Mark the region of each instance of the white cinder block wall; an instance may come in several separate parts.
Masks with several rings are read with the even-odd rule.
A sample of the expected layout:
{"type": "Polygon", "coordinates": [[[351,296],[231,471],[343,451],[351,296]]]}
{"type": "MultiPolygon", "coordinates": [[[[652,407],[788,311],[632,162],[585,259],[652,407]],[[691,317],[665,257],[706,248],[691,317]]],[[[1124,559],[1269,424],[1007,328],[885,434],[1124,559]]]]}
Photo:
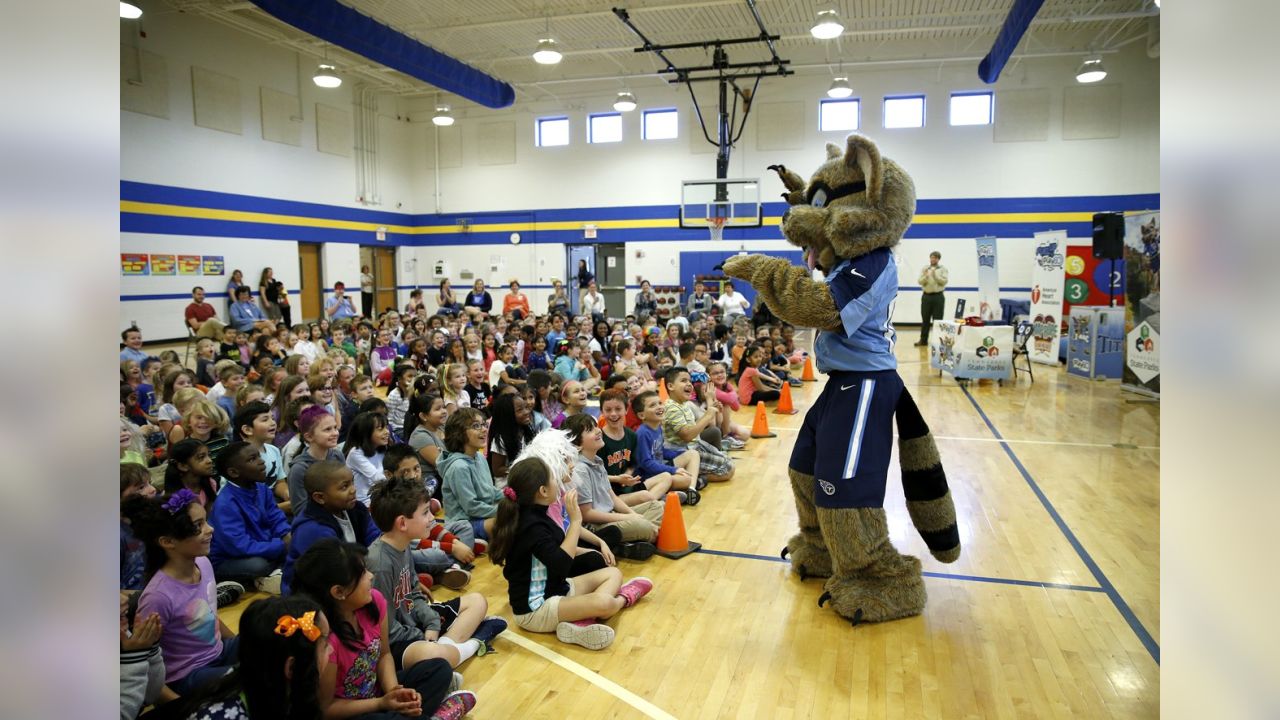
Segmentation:
{"type": "MultiPolygon", "coordinates": [[[[455,102],[458,124],[443,134],[445,163],[436,169],[436,127],[428,121],[434,101],[379,97],[379,183],[382,211],[427,214],[437,211],[437,172],[440,212],[475,214],[502,211],[677,204],[681,179],[714,177],[714,150],[696,130],[687,90],[650,79],[633,82],[641,109],[673,106],[682,112],[678,140],[642,142],[639,111],[624,115],[624,141],[607,145],[586,144],[587,114],[611,111],[613,90],[575,97],[570,86],[557,86],[561,101],[527,100],[501,112],[455,102]],[[478,139],[493,123],[512,123],[515,131],[515,163],[485,165],[478,139]],[[569,147],[535,148],[535,118],[565,114],[572,120],[569,147]]],[[[359,208],[354,159],[316,151],[315,102],[353,110],[351,82],[336,90],[321,90],[308,81],[313,63],[209,21],[181,14],[160,14],[149,21],[143,47],[164,57],[170,89],[169,119],[122,111],[122,180],[359,208]],[[193,125],[191,65],[240,78],[244,124],[240,136],[193,125]],[[301,95],[303,126],[300,148],[262,140],[258,86],[301,95]]],[[[1051,100],[1047,141],[995,143],[992,126],[951,127],[948,122],[950,92],[986,90],[970,65],[847,68],[861,105],[860,129],[913,175],[919,199],[1125,195],[1159,193],[1159,65],[1135,45],[1108,58],[1109,82],[1121,87],[1121,133],[1116,139],[1063,140],[1063,91],[1073,86],[1077,58],[1027,59],[1012,63],[994,90],[1047,89],[1051,100]],[[883,95],[926,93],[926,127],[888,130],[880,127],[883,95]]],[[[545,285],[564,274],[566,250],[560,243],[401,247],[397,251],[398,285],[434,287],[433,263],[448,260],[456,291],[466,291],[465,270],[487,281],[498,304],[513,276],[528,285],[545,285]]],[[[781,162],[805,176],[823,160],[825,142],[842,143],[845,133],[818,132],[818,105],[831,78],[816,74],[762,81],[755,110],[768,103],[799,103],[804,131],[787,150],[760,149],[755,118],[733,150],[730,175],[762,178],[762,199],[775,200],[783,187],[766,166],[781,162]]],[[[229,270],[240,248],[253,247],[240,263],[252,285],[267,257],[291,288],[298,288],[297,265],[279,254],[290,242],[122,233],[122,252],[163,252],[181,245],[193,253],[226,255],[229,270]]],[[[703,241],[627,243],[627,282],[640,275],[657,284],[676,284],[680,250],[787,249],[781,239],[714,244],[703,241]]],[[[972,236],[905,240],[900,249],[902,285],[911,286],[931,249],[941,250],[955,286],[977,285],[972,236]]],[[[180,300],[122,301],[121,326],[136,318],[150,338],[167,336],[170,323],[180,332],[180,300]]],[[[1031,237],[999,237],[1001,287],[1030,285],[1031,237]]],[[[341,278],[358,295],[359,252],[356,243],[325,243],[322,256],[325,285],[341,278]]],[[[172,292],[151,280],[122,278],[122,297],[172,292]]],[[[895,311],[898,322],[918,321],[917,295],[904,294],[895,311]]],[[[544,307],[549,290],[526,287],[535,306],[544,307]]],[[[1089,238],[1072,236],[1069,242],[1088,245],[1089,238]]],[[[699,94],[711,98],[709,84],[699,94]]],[[[398,292],[401,306],[409,291],[398,292]]]]}

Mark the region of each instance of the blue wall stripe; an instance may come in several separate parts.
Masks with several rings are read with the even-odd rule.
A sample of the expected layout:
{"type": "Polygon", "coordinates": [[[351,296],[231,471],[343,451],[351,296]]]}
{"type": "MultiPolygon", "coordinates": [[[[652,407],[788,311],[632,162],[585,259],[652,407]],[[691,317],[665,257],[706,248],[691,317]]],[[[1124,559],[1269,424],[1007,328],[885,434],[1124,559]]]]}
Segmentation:
{"type": "Polygon", "coordinates": [[[262,197],[126,181],[121,181],[121,200],[239,211],[295,215],[306,217],[397,225],[404,225],[411,216],[405,213],[344,207],[317,203],[283,200],[262,197]]]}
{"type": "MultiPolygon", "coordinates": [[[[1104,592],[1103,588],[1098,587],[1059,583],[1000,578],[992,577],[924,571],[923,576],[943,579],[998,584],[1089,592],[1104,592]]],[[[697,552],[718,556],[731,557],[780,563],[788,562],[779,557],[727,551],[712,550],[704,547],[697,552]]]]}
{"type": "Polygon", "coordinates": [[[968,389],[963,387],[964,393],[981,417],[1031,489],[1082,561],[1094,577],[1156,663],[1160,664],[1160,650],[1159,646],[1101,569],[1089,554],[1024,466],[968,389]]]}

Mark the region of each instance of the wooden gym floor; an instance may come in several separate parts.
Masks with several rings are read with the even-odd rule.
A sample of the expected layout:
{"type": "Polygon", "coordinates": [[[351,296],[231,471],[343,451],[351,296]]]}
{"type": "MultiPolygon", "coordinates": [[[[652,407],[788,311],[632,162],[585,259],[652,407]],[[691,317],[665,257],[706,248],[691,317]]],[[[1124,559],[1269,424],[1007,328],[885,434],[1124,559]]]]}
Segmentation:
{"type": "MultiPolygon", "coordinates": [[[[682,509],[690,539],[703,543],[703,551],[676,561],[655,557],[644,563],[619,561],[626,576],[646,575],[656,583],[649,597],[609,621],[618,634],[613,646],[597,653],[512,627],[494,642],[498,653],[470,660],[461,669],[478,700],[474,718],[1063,718],[1154,717],[1159,714],[1159,404],[1134,401],[1113,382],[1088,382],[1047,366],[1035,366],[1035,381],[973,383],[967,389],[929,369],[924,349],[910,346],[915,332],[905,327],[897,350],[901,374],[937,437],[960,520],[964,555],[952,566],[935,562],[908,521],[894,462],[886,503],[894,545],[923,559],[929,600],[923,616],[854,628],[831,610],[817,608],[822,580],[801,581],[777,555],[797,525],[785,468],[803,414],[821,390],[825,377],[794,392],[798,416],[768,415],[777,438],[753,441],[737,456],[737,479],[708,489],[700,506],[682,509]]],[[[492,613],[511,617],[501,570],[481,558],[469,589],[486,595],[492,613]]],[[[252,594],[221,613],[233,629],[252,594]]],[[[737,421],[749,427],[753,415],[743,409],[737,421]]]]}

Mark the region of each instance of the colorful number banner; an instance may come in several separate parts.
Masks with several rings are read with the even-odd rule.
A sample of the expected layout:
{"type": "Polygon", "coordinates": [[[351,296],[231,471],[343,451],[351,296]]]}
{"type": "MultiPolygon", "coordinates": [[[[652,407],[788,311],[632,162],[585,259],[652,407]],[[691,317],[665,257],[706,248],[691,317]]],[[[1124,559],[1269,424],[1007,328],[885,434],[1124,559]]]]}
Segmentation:
{"type": "Polygon", "coordinates": [[[199,275],[201,270],[202,258],[197,255],[178,255],[178,274],[186,276],[199,275]]]}
{"type": "Polygon", "coordinates": [[[203,256],[203,275],[210,276],[219,276],[225,274],[225,269],[224,256],[203,256]]]}
{"type": "Polygon", "coordinates": [[[1129,215],[1125,219],[1124,255],[1126,270],[1124,276],[1126,285],[1125,322],[1125,362],[1123,382],[1125,388],[1157,397],[1160,392],[1160,216],[1158,212],[1129,215]]]}
{"type": "Polygon", "coordinates": [[[171,276],[176,274],[176,256],[169,254],[162,255],[152,254],[150,258],[151,274],[158,276],[171,276]]]}
{"type": "Polygon", "coordinates": [[[1064,230],[1035,233],[1035,263],[1032,270],[1032,284],[1030,313],[1032,317],[1032,341],[1028,352],[1031,360],[1043,364],[1056,365],[1058,361],[1058,350],[1062,319],[1064,280],[1067,235],[1064,230]]]}
{"type": "Polygon", "coordinates": [[[144,276],[149,274],[148,254],[126,253],[121,253],[121,267],[122,275],[129,276],[144,276]]]}
{"type": "Polygon", "coordinates": [[[999,285],[996,240],[993,236],[975,238],[976,243],[978,266],[977,278],[978,282],[978,303],[977,314],[983,321],[998,320],[1003,316],[999,300],[999,285]]]}

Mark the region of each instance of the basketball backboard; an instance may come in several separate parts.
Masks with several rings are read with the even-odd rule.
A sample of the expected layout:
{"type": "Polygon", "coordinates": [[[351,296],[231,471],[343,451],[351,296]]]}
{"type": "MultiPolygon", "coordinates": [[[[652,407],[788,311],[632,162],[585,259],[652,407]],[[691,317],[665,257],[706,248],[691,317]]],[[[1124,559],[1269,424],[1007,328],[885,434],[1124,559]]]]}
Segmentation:
{"type": "Polygon", "coordinates": [[[762,208],[760,201],[758,178],[722,178],[724,179],[682,180],[680,214],[680,228],[713,228],[717,225],[724,227],[760,227],[763,221],[762,208]]]}

